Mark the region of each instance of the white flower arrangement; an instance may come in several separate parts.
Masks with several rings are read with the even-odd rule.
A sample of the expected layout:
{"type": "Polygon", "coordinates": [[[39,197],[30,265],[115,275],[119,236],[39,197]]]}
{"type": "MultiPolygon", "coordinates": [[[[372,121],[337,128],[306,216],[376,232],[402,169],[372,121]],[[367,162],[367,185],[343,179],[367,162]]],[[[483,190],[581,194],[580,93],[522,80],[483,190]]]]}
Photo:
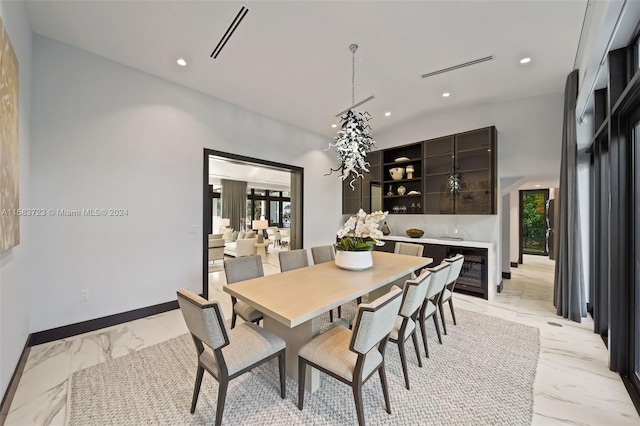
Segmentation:
{"type": "Polygon", "coordinates": [[[361,209],[357,214],[349,218],[341,229],[336,233],[340,240],[336,245],[336,249],[340,251],[369,251],[373,250],[374,246],[381,246],[385,244],[381,239],[383,235],[382,231],[378,229],[379,223],[387,217],[388,212],[377,211],[368,214],[361,209]]]}

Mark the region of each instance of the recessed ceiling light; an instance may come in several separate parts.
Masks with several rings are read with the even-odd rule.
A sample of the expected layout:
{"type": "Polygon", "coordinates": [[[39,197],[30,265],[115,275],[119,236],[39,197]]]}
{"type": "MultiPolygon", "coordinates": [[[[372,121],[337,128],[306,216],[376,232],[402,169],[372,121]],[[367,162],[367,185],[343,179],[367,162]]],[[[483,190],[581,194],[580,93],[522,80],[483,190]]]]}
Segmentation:
{"type": "Polygon", "coordinates": [[[391,112],[385,112],[385,114],[384,115],[388,117],[389,116],[391,115],[391,112]]]}
{"type": "Polygon", "coordinates": [[[531,58],[529,57],[524,57],[526,58],[522,58],[520,61],[521,64],[525,64],[530,62],[531,60],[531,58]]]}
{"type": "Polygon", "coordinates": [[[449,97],[450,95],[450,93],[448,92],[446,92],[441,95],[444,97],[449,97]]]}
{"type": "Polygon", "coordinates": [[[178,65],[182,66],[186,66],[187,64],[186,60],[183,58],[178,58],[176,62],[177,62],[178,65]]]}
{"type": "Polygon", "coordinates": [[[537,188],[542,186],[540,184],[536,184],[535,187],[537,188]]]}
{"type": "Polygon", "coordinates": [[[330,127],[335,128],[337,127],[337,124],[331,124],[333,125],[330,127]]]}

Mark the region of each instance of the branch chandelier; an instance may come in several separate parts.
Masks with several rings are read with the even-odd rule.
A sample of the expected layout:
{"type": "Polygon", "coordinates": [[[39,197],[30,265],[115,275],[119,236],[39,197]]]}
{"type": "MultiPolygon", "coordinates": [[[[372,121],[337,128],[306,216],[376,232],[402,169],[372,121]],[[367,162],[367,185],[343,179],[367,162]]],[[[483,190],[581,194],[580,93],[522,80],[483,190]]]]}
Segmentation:
{"type": "Polygon", "coordinates": [[[340,165],[335,169],[330,169],[329,175],[335,172],[341,172],[340,177],[343,181],[350,178],[350,186],[354,191],[356,179],[360,178],[364,178],[364,173],[368,173],[370,164],[366,160],[366,156],[376,144],[371,135],[371,128],[366,122],[372,119],[368,112],[359,112],[355,110],[355,53],[358,48],[358,44],[352,44],[348,47],[352,53],[352,106],[340,119],[341,125],[334,143],[330,143],[328,150],[332,147],[335,147],[340,165]]]}

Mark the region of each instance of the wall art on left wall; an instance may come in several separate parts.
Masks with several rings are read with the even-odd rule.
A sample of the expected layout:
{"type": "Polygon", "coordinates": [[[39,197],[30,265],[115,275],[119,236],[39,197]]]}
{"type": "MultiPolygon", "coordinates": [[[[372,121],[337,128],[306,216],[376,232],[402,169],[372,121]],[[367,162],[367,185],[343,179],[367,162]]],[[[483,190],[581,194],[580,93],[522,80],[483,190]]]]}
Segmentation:
{"type": "Polygon", "coordinates": [[[20,244],[20,225],[18,212],[19,206],[19,181],[18,158],[19,147],[18,136],[18,61],[10,40],[3,23],[0,18],[0,253],[20,244]]]}

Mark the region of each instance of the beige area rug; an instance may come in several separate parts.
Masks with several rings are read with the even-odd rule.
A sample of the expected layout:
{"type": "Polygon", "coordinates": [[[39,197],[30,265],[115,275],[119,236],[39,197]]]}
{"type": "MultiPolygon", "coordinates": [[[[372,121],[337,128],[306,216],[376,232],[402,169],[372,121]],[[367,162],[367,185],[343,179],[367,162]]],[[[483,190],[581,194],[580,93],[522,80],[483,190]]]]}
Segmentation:
{"type": "MultiPolygon", "coordinates": [[[[533,386],[539,351],[539,332],[537,328],[457,309],[458,325],[449,324],[449,335],[443,337],[443,345],[438,344],[432,321],[428,322],[430,358],[426,359],[422,348],[423,368],[418,367],[411,342],[408,347],[411,390],[405,390],[397,346],[390,343],[387,347],[386,371],[388,376],[392,414],[386,414],[379,379],[376,375],[366,383],[363,392],[367,424],[422,425],[441,424],[474,425],[527,425],[531,423],[533,407],[533,386]]],[[[71,379],[67,422],[72,425],[171,425],[214,424],[218,383],[206,372],[195,414],[189,412],[196,371],[196,352],[189,334],[179,337],[74,373],[71,379]]],[[[297,384],[288,377],[286,399],[280,399],[277,366],[269,362],[230,382],[223,421],[227,425],[345,425],[358,424],[351,388],[323,374],[320,390],[313,394],[306,393],[304,411],[297,409],[297,384]]]]}

